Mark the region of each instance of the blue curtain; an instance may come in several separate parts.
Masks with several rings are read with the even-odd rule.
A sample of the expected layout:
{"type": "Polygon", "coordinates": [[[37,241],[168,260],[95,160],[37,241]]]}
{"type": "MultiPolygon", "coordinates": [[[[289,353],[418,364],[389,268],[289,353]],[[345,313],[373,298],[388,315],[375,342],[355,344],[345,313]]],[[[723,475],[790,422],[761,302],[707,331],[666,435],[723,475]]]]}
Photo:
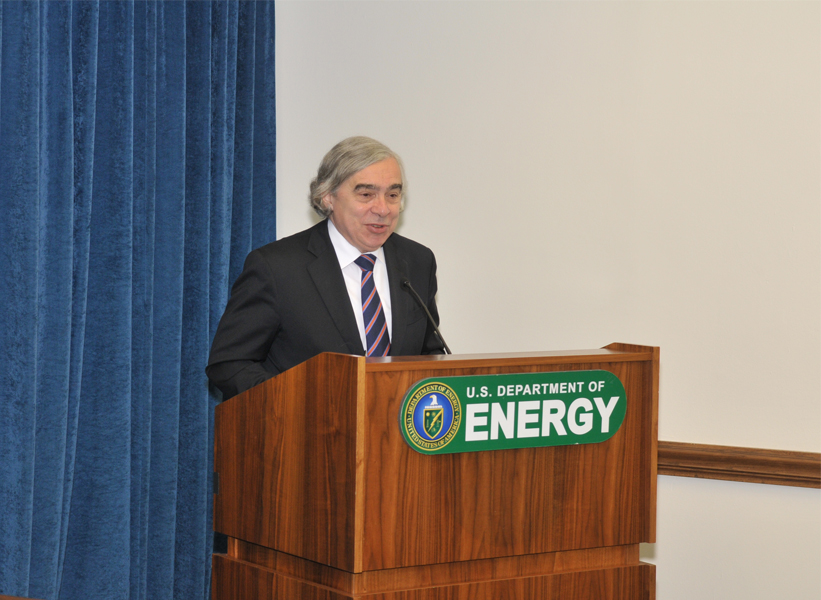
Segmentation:
{"type": "Polygon", "coordinates": [[[267,2],[54,2],[0,2],[0,457],[0,593],[46,599],[195,599],[208,597],[210,583],[213,398],[204,375],[209,345],[230,288],[248,251],[275,238],[274,4],[267,2]]]}

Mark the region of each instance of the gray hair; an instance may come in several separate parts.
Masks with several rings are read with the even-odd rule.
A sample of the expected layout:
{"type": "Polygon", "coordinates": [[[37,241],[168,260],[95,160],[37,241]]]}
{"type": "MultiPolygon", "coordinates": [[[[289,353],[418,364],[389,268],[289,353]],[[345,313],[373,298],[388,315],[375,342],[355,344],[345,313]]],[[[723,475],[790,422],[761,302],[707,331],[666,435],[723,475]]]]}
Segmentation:
{"type": "Polygon", "coordinates": [[[309,198],[311,206],[321,217],[328,217],[333,211],[323,205],[322,199],[329,193],[335,193],[341,184],[351,176],[373,164],[389,158],[395,159],[399,166],[403,185],[402,200],[400,210],[404,208],[404,203],[406,183],[403,164],[399,156],[383,144],[371,138],[362,136],[348,137],[334,146],[325,156],[320,164],[316,178],[311,181],[309,198]]]}

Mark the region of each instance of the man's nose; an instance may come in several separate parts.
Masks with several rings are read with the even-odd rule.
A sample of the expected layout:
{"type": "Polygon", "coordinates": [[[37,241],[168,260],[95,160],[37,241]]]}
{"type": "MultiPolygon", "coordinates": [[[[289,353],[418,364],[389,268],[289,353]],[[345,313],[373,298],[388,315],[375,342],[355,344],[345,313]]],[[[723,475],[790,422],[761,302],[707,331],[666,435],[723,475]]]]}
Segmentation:
{"type": "Polygon", "coordinates": [[[384,194],[378,194],[375,199],[372,206],[372,211],[382,216],[386,215],[389,211],[388,204],[386,198],[384,194]]]}

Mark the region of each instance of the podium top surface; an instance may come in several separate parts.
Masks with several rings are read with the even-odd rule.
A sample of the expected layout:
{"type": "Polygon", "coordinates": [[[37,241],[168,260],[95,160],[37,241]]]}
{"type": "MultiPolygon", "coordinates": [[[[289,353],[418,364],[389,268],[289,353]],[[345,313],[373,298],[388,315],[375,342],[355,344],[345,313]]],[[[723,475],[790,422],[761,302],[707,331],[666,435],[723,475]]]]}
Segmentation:
{"type": "Polygon", "coordinates": [[[646,360],[653,360],[658,349],[654,347],[622,344],[612,344],[604,348],[594,349],[512,353],[462,354],[384,357],[370,357],[365,359],[368,371],[391,371],[412,368],[460,368],[473,365],[479,360],[486,366],[503,366],[551,364],[558,364],[576,362],[612,362],[646,360]]]}

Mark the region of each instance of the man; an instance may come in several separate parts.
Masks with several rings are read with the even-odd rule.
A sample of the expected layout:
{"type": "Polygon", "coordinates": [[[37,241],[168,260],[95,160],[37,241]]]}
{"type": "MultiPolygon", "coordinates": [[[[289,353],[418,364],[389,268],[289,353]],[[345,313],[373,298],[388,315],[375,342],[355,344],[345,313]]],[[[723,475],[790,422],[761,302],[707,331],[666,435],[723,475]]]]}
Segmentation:
{"type": "Polygon", "coordinates": [[[442,353],[442,348],[423,310],[401,284],[406,277],[438,323],[435,295],[437,291],[435,256],[429,249],[394,233],[403,204],[404,174],[400,158],[384,145],[367,137],[354,137],[341,141],[325,156],[310,187],[311,206],[326,219],[305,231],[251,251],[233,289],[214,339],[206,373],[227,399],[320,353],[329,352],[374,356],[442,353]]]}

